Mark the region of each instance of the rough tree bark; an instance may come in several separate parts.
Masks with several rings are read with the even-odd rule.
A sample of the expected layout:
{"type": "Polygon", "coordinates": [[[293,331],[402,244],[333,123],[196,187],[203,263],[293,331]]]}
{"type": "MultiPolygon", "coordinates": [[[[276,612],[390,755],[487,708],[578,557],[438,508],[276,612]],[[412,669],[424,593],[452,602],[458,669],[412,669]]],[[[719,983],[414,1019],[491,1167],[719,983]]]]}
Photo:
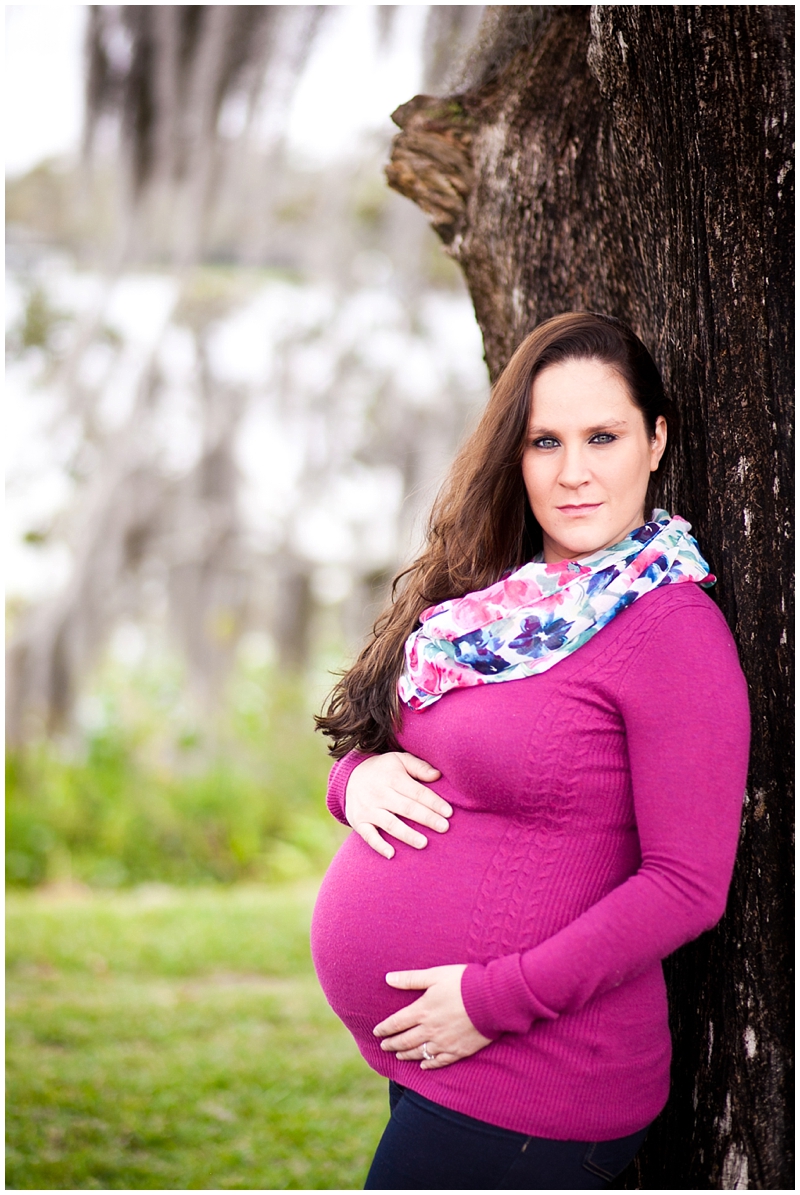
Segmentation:
{"type": "Polygon", "coordinates": [[[449,98],[416,97],[394,114],[400,128],[387,174],[391,185],[420,204],[466,276],[483,333],[489,373],[495,378],[522,337],[539,321],[565,309],[595,309],[627,319],[654,352],[681,415],[679,444],[667,482],[667,504],[689,518],[719,580],[714,593],[735,635],[752,696],[753,746],[740,849],[727,913],[718,927],[666,963],[675,1051],[671,1097],[635,1167],[617,1185],[650,1189],[780,1189],[794,1186],[788,1112],[790,1074],[791,858],[790,793],[793,727],[789,652],[792,548],[790,527],[793,9],[789,6],[612,6],[497,7],[494,25],[506,23],[506,51],[499,61],[449,98]]]}

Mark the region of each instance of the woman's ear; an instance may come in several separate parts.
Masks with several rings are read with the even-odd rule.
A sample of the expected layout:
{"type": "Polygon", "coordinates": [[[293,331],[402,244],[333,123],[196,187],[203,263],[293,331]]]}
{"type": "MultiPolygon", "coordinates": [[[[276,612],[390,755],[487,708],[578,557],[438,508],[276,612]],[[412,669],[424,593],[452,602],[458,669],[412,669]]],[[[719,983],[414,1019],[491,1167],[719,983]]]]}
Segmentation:
{"type": "Polygon", "coordinates": [[[666,420],[663,416],[659,416],[656,421],[654,434],[652,439],[650,471],[653,472],[657,469],[666,448],[667,440],[667,425],[666,420]]]}

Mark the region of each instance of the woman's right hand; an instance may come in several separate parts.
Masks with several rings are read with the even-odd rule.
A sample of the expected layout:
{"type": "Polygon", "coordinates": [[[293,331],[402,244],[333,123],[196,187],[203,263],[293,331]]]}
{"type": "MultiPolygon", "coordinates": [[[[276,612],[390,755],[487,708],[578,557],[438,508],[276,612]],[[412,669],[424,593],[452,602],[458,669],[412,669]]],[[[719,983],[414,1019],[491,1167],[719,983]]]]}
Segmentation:
{"type": "Polygon", "coordinates": [[[389,752],[368,758],[354,769],[348,780],[345,797],[345,816],[350,825],[372,849],[387,858],[393,857],[396,849],[379,834],[379,829],[410,846],[420,849],[427,845],[427,838],[400,819],[407,818],[440,833],[448,829],[452,807],[421,781],[434,782],[442,774],[430,764],[406,752],[389,752]]]}

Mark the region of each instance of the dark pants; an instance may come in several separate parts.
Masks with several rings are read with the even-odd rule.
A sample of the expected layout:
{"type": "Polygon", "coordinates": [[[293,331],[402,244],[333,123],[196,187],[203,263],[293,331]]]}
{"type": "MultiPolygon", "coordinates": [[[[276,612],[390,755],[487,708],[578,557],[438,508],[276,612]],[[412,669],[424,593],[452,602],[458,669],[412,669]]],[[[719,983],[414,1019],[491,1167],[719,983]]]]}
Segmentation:
{"type": "Polygon", "coordinates": [[[379,1144],[364,1189],[395,1190],[494,1190],[573,1190],[605,1188],[630,1163],[646,1137],[647,1128],[627,1137],[609,1141],[591,1142],[563,1141],[529,1136],[493,1126],[437,1104],[402,1086],[390,1081],[390,1120],[379,1144]]]}

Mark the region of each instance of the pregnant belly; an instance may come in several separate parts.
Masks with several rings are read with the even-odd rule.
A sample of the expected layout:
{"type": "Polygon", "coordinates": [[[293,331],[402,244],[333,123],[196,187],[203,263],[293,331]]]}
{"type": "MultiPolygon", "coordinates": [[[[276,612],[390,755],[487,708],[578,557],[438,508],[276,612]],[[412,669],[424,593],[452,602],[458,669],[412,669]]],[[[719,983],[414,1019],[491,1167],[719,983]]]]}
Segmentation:
{"type": "Polygon", "coordinates": [[[451,819],[451,829],[443,836],[428,831],[428,846],[419,851],[398,842],[392,860],[381,857],[353,832],[337,853],[323,881],[313,915],[311,938],[312,954],[320,983],[333,1010],[353,1030],[371,1026],[418,997],[419,992],[400,992],[386,985],[385,972],[470,962],[469,943],[474,908],[484,871],[508,825],[506,820],[490,814],[471,814],[461,811],[451,819]]]}

